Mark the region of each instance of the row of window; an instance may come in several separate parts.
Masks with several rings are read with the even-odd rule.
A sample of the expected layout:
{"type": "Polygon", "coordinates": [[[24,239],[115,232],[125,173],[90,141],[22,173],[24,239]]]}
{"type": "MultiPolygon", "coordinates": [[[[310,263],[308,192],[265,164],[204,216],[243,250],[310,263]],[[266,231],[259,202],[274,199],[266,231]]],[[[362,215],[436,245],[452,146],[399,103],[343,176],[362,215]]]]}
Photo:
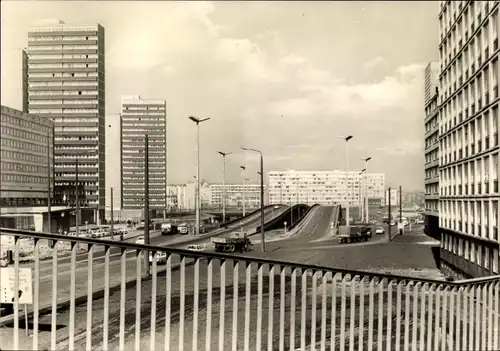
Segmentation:
{"type": "Polygon", "coordinates": [[[29,84],[28,84],[30,88],[35,87],[55,87],[59,88],[60,87],[71,86],[94,87],[98,85],[98,81],[81,81],[77,82],[73,81],[50,81],[46,82],[29,82],[29,84]]]}
{"type": "MultiPolygon", "coordinates": [[[[55,114],[53,113],[62,114],[62,113],[69,114],[79,114],[88,113],[97,114],[100,110],[95,108],[94,109],[84,108],[72,108],[56,109],[50,108],[50,105],[47,105],[47,108],[30,108],[29,111],[30,113],[35,114],[41,115],[44,114],[55,114]]],[[[82,122],[93,122],[89,119],[83,119],[82,122]]],[[[78,121],[75,119],[71,119],[71,121],[78,121]]]]}
{"type": "Polygon", "coordinates": [[[53,45],[33,46],[29,46],[27,49],[28,52],[45,51],[63,51],[68,50],[66,51],[82,49],[85,50],[96,50],[98,49],[98,45],[64,45],[60,44],[58,45],[53,45]]]}
{"type": "Polygon", "coordinates": [[[25,172],[30,173],[47,174],[47,166],[43,166],[21,163],[9,162],[5,161],[1,161],[1,167],[2,171],[6,170],[10,171],[25,172]]]}
{"type": "Polygon", "coordinates": [[[497,248],[494,249],[466,239],[445,234],[442,234],[441,245],[442,248],[452,253],[460,256],[467,260],[487,269],[492,269],[494,273],[499,273],[499,253],[497,248]]]}
{"type": "Polygon", "coordinates": [[[38,184],[47,183],[47,178],[42,176],[33,176],[14,174],[2,173],[1,176],[1,180],[6,182],[23,183],[29,183],[38,184]]]}
{"type": "Polygon", "coordinates": [[[63,35],[59,36],[53,35],[55,36],[29,36],[28,39],[29,42],[44,41],[49,41],[68,40],[98,40],[98,37],[93,35],[89,36],[77,36],[63,35]]]}
{"type": "Polygon", "coordinates": [[[90,90],[81,90],[77,91],[71,90],[72,91],[66,90],[64,90],[61,86],[61,90],[43,91],[37,91],[29,90],[29,96],[70,96],[91,95],[98,95],[98,90],[94,89],[91,88],[93,87],[89,87],[90,90]]]}
{"type": "Polygon", "coordinates": [[[495,229],[498,225],[498,203],[497,199],[494,200],[486,199],[451,201],[441,199],[439,211],[440,211],[440,226],[446,228],[476,236],[494,240],[498,240],[498,233],[495,229]]]}
{"type": "MultiPolygon", "coordinates": [[[[25,140],[30,140],[45,143],[45,145],[48,141],[47,137],[48,138],[47,134],[37,134],[35,130],[27,131],[17,128],[13,128],[6,126],[2,125],[1,129],[2,137],[9,136],[9,135],[21,138],[25,140]]],[[[43,129],[48,129],[51,133],[51,131],[48,127],[43,129]]],[[[52,133],[48,136],[51,137],[52,133]]],[[[22,128],[27,128],[26,126],[22,128]]]]}
{"type": "Polygon", "coordinates": [[[32,100],[30,104],[33,105],[48,105],[46,106],[55,105],[79,105],[94,104],[98,104],[98,100],[97,99],[93,100],[69,100],[64,99],[66,100],[32,100]]]}
{"type": "Polygon", "coordinates": [[[40,145],[26,141],[26,140],[22,141],[6,138],[8,137],[2,137],[1,139],[1,143],[2,147],[7,147],[16,149],[21,150],[25,150],[31,152],[41,153],[46,154],[48,150],[47,146],[40,145]]]}
{"type": "Polygon", "coordinates": [[[441,168],[440,173],[440,183],[442,187],[442,195],[453,195],[446,192],[445,188],[449,186],[461,185],[463,184],[467,185],[468,183],[473,184],[477,182],[486,182],[488,183],[492,181],[498,180],[498,152],[486,155],[479,158],[445,168],[441,168]]]}
{"type": "Polygon", "coordinates": [[[35,53],[27,55],[29,61],[30,60],[53,60],[58,59],[56,60],[77,59],[95,59],[99,58],[99,54],[64,54],[58,53],[48,54],[38,54],[35,53]]]}
{"type": "Polygon", "coordinates": [[[98,63],[29,63],[29,68],[45,69],[52,68],[96,68],[98,67],[98,63]]]}
{"type": "Polygon", "coordinates": [[[48,78],[73,77],[79,78],[90,77],[98,77],[98,72],[65,72],[43,73],[39,73],[29,72],[28,75],[28,79],[31,78],[48,78]]]}
{"type": "MultiPolygon", "coordinates": [[[[2,113],[1,118],[2,124],[8,124],[27,129],[34,135],[40,135],[34,132],[40,132],[40,134],[46,135],[52,132],[52,126],[46,126],[47,122],[41,120],[35,116],[32,117],[34,121],[31,121],[16,117],[3,114],[2,113]],[[42,123],[37,123],[38,120],[42,123]]],[[[16,130],[21,130],[18,128],[10,128],[8,130],[8,134],[18,136],[22,136],[17,134],[16,130]]],[[[27,134],[22,137],[30,138],[27,134]]],[[[6,133],[2,129],[2,131],[2,133],[6,133]]]]}

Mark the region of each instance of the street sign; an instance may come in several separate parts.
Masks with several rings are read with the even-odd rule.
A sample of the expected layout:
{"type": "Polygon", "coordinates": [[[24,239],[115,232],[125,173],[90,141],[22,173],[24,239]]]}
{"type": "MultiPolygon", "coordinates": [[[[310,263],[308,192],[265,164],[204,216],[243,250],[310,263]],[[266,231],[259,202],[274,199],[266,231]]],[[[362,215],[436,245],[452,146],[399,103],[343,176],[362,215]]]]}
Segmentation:
{"type": "MultiPolygon", "coordinates": [[[[15,273],[15,268],[6,267],[4,268],[0,268],[0,303],[5,303],[14,304],[15,273]]],[[[32,272],[31,268],[19,268],[18,272],[19,280],[19,304],[33,304],[32,279],[32,272]]]]}

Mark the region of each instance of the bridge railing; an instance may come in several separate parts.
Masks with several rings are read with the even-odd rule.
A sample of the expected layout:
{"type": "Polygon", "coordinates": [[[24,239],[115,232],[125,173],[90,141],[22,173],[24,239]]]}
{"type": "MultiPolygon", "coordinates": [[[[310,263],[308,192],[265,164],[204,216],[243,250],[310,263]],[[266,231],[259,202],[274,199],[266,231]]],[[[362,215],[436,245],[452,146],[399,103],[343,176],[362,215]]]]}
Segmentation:
{"type": "Polygon", "coordinates": [[[87,349],[218,350],[304,349],[314,347],[321,350],[417,350],[499,350],[500,276],[456,282],[450,282],[331,268],[205,252],[197,252],[128,243],[1,229],[2,236],[13,235],[15,263],[11,268],[13,292],[27,288],[27,270],[33,272],[33,299],[30,305],[29,290],[12,296],[14,313],[0,316],[0,324],[13,327],[12,341],[0,340],[1,349],[87,349]],[[26,311],[32,336],[26,337],[23,330],[25,314],[20,311],[24,300],[29,303],[26,311]],[[144,273],[143,254],[154,253],[149,275],[144,273]],[[29,258],[33,262],[21,263],[29,258]]]}

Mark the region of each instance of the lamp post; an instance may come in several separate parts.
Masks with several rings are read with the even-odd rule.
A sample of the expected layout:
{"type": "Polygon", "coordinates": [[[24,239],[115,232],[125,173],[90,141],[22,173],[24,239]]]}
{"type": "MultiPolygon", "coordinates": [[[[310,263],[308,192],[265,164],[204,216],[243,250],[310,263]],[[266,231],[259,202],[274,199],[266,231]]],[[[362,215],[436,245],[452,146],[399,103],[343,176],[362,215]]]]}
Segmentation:
{"type": "MultiPolygon", "coordinates": [[[[367,223],[368,221],[369,223],[369,206],[368,187],[365,180],[365,182],[365,186],[364,209],[364,217],[367,223]]],[[[367,173],[368,167],[368,161],[372,160],[371,159],[371,157],[366,157],[368,158],[362,158],[361,161],[362,159],[365,163],[365,169],[367,173]]],[[[366,177],[365,175],[365,179],[366,181],[366,177]]]]}
{"type": "Polygon", "coordinates": [[[51,143],[50,130],[47,134],[47,188],[48,186],[47,195],[47,203],[48,217],[48,232],[52,234],[51,217],[51,175],[50,166],[51,168],[50,155],[51,143]]]}
{"type": "MultiPolygon", "coordinates": [[[[149,246],[150,240],[149,225],[150,219],[149,214],[150,216],[149,209],[149,139],[147,133],[145,136],[144,163],[144,243],[149,246]]],[[[149,259],[148,254],[144,254],[144,266],[147,273],[149,273],[149,259]]]]}
{"type": "Polygon", "coordinates": [[[246,198],[245,180],[245,175],[246,167],[244,166],[240,166],[241,170],[242,170],[241,174],[242,178],[242,188],[243,196],[242,207],[242,211],[243,217],[245,216],[246,212],[246,204],[245,206],[246,198]]]}
{"type": "Polygon", "coordinates": [[[366,170],[367,169],[362,169],[359,173],[360,177],[359,184],[359,196],[360,214],[360,219],[362,223],[364,221],[363,200],[363,193],[364,189],[363,178],[363,174],[366,170]]]}
{"type": "Polygon", "coordinates": [[[195,231],[196,235],[200,235],[200,196],[199,192],[200,186],[200,149],[199,128],[199,124],[210,119],[209,117],[201,119],[193,116],[189,116],[188,118],[195,123],[197,127],[197,145],[196,149],[197,153],[197,164],[196,168],[197,168],[196,172],[197,182],[195,198],[195,231]]]}
{"type": "Polygon", "coordinates": [[[283,204],[283,175],[285,174],[281,173],[280,176],[280,204],[283,204]]]}
{"type": "Polygon", "coordinates": [[[226,156],[227,156],[233,153],[229,152],[224,152],[218,151],[218,153],[222,156],[223,160],[223,192],[222,197],[223,217],[222,222],[225,223],[226,221],[226,184],[225,186],[226,180],[226,156]]]}
{"type": "Polygon", "coordinates": [[[347,200],[346,211],[346,225],[349,226],[350,224],[350,208],[349,187],[349,155],[348,142],[354,137],[351,135],[347,136],[338,136],[338,138],[344,140],[345,142],[345,158],[346,166],[345,164],[346,170],[346,196],[347,200]]]}
{"type": "Polygon", "coordinates": [[[242,150],[255,152],[260,154],[260,185],[261,199],[260,203],[261,215],[261,246],[262,252],[265,252],[265,242],[264,221],[264,187],[263,166],[263,155],[261,151],[254,149],[245,147],[241,147],[242,150]]]}
{"type": "Polygon", "coordinates": [[[79,235],[79,225],[80,217],[79,210],[80,212],[79,200],[79,185],[78,187],[79,179],[79,163],[78,158],[76,158],[75,167],[75,211],[76,209],[75,216],[75,222],[76,222],[75,227],[75,231],[77,238],[79,235]]]}

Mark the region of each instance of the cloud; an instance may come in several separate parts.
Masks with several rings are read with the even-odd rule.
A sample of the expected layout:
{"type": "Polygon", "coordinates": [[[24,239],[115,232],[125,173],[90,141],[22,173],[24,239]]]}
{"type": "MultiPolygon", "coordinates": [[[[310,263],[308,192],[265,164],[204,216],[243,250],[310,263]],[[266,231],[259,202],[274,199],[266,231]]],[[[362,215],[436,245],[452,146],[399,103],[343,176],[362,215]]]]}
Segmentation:
{"type": "Polygon", "coordinates": [[[363,64],[363,69],[368,70],[370,70],[376,67],[385,62],[384,58],[380,56],[378,56],[370,60],[363,64]]]}
{"type": "MultiPolygon", "coordinates": [[[[400,149],[415,154],[421,139],[423,79],[424,59],[401,56],[416,44],[395,48],[393,44],[371,46],[368,38],[355,44],[355,37],[338,36],[333,46],[331,33],[341,33],[337,28],[327,27],[341,22],[331,20],[330,16],[315,15],[314,32],[309,26],[302,31],[296,16],[284,16],[287,8],[278,3],[247,4],[248,10],[235,11],[236,3],[186,2],[95,2],[90,6],[84,2],[42,3],[2,2],[2,14],[2,101],[18,101],[11,106],[20,108],[20,78],[11,72],[21,72],[18,52],[12,48],[25,46],[27,28],[38,17],[58,17],[69,23],[100,22],[106,29],[106,113],[111,114],[119,111],[120,95],[137,94],[144,97],[165,98],[168,104],[169,179],[177,183],[191,178],[196,166],[195,130],[187,115],[211,116],[211,120],[200,129],[202,178],[214,181],[220,178],[220,160],[215,151],[221,149],[235,152],[227,172],[228,181],[239,179],[239,162],[258,166],[256,155],[239,152],[241,144],[264,151],[266,169],[341,168],[343,164],[343,146],[334,136],[351,132],[355,137],[352,147],[353,159],[359,154],[373,152],[374,171],[392,172],[394,151],[400,149]],[[371,80],[362,78],[369,67],[371,80]],[[382,56],[376,56],[381,47],[385,48],[382,56]],[[257,19],[248,15],[252,11],[259,15],[257,19]],[[363,62],[363,57],[374,57],[371,61],[363,62]],[[394,50],[392,61],[388,50],[394,50]],[[384,67],[383,73],[378,69],[382,63],[384,67]],[[270,11],[261,11],[268,5],[270,11]],[[362,54],[358,54],[357,48],[362,48],[362,54]]],[[[348,23],[343,23],[342,27],[349,34],[348,23]]],[[[305,17],[314,18],[310,9],[305,17]]],[[[111,164],[109,169],[116,169],[119,165],[111,164]]],[[[362,24],[351,24],[358,30],[362,24]]],[[[323,15],[329,11],[319,10],[323,15]]]]}

